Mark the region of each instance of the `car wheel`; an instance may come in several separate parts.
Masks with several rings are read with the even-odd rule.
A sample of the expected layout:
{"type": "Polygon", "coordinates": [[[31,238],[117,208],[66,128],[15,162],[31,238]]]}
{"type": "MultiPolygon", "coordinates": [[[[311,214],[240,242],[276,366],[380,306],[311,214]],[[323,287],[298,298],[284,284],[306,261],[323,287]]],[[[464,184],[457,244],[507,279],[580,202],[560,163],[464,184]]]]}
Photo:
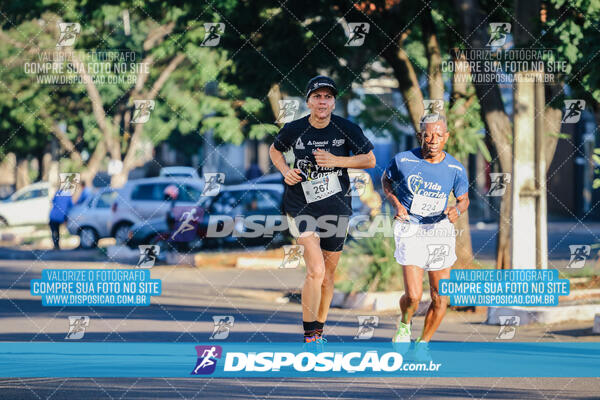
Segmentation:
{"type": "Polygon", "coordinates": [[[114,235],[117,245],[123,245],[127,243],[128,239],[129,229],[130,231],[131,225],[129,224],[122,224],[117,227],[115,231],[115,235],[114,235]]]}
{"type": "Polygon", "coordinates": [[[80,239],[80,246],[85,249],[89,249],[97,247],[98,239],[98,234],[94,228],[88,227],[81,228],[79,233],[80,239]]]}

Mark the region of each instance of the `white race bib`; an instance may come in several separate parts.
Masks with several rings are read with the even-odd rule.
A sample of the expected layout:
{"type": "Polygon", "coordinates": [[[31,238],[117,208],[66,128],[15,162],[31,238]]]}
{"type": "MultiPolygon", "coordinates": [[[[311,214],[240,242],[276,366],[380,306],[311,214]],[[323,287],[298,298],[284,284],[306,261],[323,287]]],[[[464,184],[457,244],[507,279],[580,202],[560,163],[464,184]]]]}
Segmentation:
{"type": "Polygon", "coordinates": [[[424,217],[435,216],[441,214],[444,210],[446,203],[447,197],[440,198],[436,198],[425,196],[418,194],[414,194],[413,199],[411,204],[410,213],[415,215],[419,215],[424,217]]]}
{"type": "Polygon", "coordinates": [[[337,174],[328,174],[320,178],[308,181],[302,182],[302,187],[307,203],[315,202],[329,197],[341,191],[341,186],[337,174]]]}

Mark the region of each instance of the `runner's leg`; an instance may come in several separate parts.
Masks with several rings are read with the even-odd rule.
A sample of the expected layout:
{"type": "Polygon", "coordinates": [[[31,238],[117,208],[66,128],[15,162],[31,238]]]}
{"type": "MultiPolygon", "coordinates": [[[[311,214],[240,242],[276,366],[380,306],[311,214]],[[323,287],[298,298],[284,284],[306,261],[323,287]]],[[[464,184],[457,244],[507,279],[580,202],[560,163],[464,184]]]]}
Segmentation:
{"type": "Polygon", "coordinates": [[[400,306],[402,314],[402,318],[401,321],[405,324],[410,324],[413,315],[417,310],[420,301],[422,296],[423,286],[423,279],[424,271],[423,269],[413,265],[403,265],[403,272],[405,292],[400,299],[400,306]]]}
{"type": "Polygon", "coordinates": [[[442,270],[428,272],[430,284],[431,303],[426,315],[424,325],[423,332],[420,339],[425,342],[429,342],[431,338],[439,326],[445,314],[447,307],[447,296],[439,296],[439,283],[440,279],[449,279],[450,275],[450,267],[442,270]]]}
{"type": "Polygon", "coordinates": [[[321,288],[325,274],[325,264],[322,251],[320,247],[320,240],[315,232],[304,232],[298,237],[297,242],[304,247],[304,258],[306,266],[306,278],[302,290],[302,306],[303,322],[309,322],[316,321],[321,299],[321,288]]]}
{"type": "Polygon", "coordinates": [[[321,297],[318,311],[317,320],[323,324],[326,320],[333,296],[334,288],[334,279],[335,271],[342,251],[331,252],[333,251],[322,250],[325,266],[325,273],[321,289],[321,297]]]}
{"type": "Polygon", "coordinates": [[[54,247],[55,251],[56,250],[60,248],[59,244],[60,238],[60,225],[58,222],[50,221],[49,225],[51,230],[52,239],[54,247]]]}

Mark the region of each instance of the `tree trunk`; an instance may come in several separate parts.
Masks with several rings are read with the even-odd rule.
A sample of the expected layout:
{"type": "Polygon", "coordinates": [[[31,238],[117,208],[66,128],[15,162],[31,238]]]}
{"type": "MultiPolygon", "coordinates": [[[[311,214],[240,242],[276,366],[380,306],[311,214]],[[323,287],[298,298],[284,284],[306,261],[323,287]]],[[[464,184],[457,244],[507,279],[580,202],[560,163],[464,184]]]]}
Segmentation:
{"type": "Polygon", "coordinates": [[[428,77],[429,99],[444,99],[444,83],[441,68],[442,61],[440,48],[437,36],[435,30],[435,26],[431,14],[431,7],[427,5],[428,9],[422,13],[421,19],[421,23],[423,31],[423,39],[428,61],[428,77]]]}
{"type": "Polygon", "coordinates": [[[15,153],[8,153],[2,155],[5,156],[1,159],[0,166],[0,183],[6,185],[16,185],[16,173],[17,161],[15,153]]]}
{"type": "MultiPolygon", "coordinates": [[[[123,158],[123,166],[122,171],[118,174],[113,175],[111,179],[111,185],[114,187],[120,187],[126,182],[130,171],[136,166],[136,154],[139,148],[139,144],[142,138],[144,124],[135,124],[134,129],[129,146],[125,155],[123,158]]],[[[141,97],[145,100],[154,100],[170,76],[180,63],[184,61],[186,56],[182,53],[179,53],[171,59],[169,63],[160,74],[148,93],[141,97]]],[[[119,160],[120,158],[120,147],[116,146],[119,150],[119,160]]]]}
{"type": "MultiPolygon", "coordinates": [[[[424,112],[423,97],[422,92],[419,86],[417,75],[408,56],[402,47],[398,48],[395,46],[388,46],[385,50],[382,55],[394,70],[394,75],[398,81],[399,85],[399,89],[404,99],[411,121],[416,132],[419,130],[420,122],[424,112]]],[[[400,39],[401,46],[403,39],[400,39]]]]}
{"type": "Polygon", "coordinates": [[[16,191],[30,184],[29,171],[29,161],[26,159],[22,159],[17,162],[16,175],[16,191]]]}
{"type": "Polygon", "coordinates": [[[280,109],[279,108],[279,102],[282,98],[280,87],[279,83],[273,83],[271,86],[269,91],[267,95],[272,112],[274,117],[274,121],[278,119],[280,109]]]}
{"type": "Polygon", "coordinates": [[[558,84],[549,84],[545,86],[545,97],[547,100],[547,104],[544,113],[543,126],[543,130],[545,137],[545,147],[546,167],[548,172],[548,170],[554,157],[559,138],[558,135],[561,131],[562,112],[560,104],[555,104],[557,100],[551,101],[559,95],[562,90],[562,85],[558,84]]]}
{"type": "Polygon", "coordinates": [[[51,153],[47,152],[43,155],[42,159],[41,168],[41,180],[44,181],[48,181],[49,177],[50,168],[52,161],[52,157],[51,153]]]}
{"type": "MultiPolygon", "coordinates": [[[[455,65],[462,65],[455,70],[453,75],[451,101],[451,107],[452,111],[457,117],[452,128],[455,130],[464,128],[464,115],[468,112],[466,100],[468,96],[467,91],[467,79],[469,72],[465,59],[460,59],[454,58],[455,65]],[[453,107],[458,100],[465,100],[461,107],[453,107]]],[[[468,209],[458,219],[455,224],[456,231],[458,232],[456,239],[456,252],[457,260],[453,267],[458,268],[472,268],[474,259],[470,231],[468,209]]],[[[468,158],[465,160],[461,159],[459,160],[468,171],[468,158]]]]}
{"type": "Polygon", "coordinates": [[[511,269],[511,223],[510,219],[512,211],[512,184],[508,184],[502,198],[500,210],[499,230],[497,244],[497,252],[496,267],[499,269],[511,269]]]}
{"type": "Polygon", "coordinates": [[[458,218],[454,225],[457,233],[456,240],[456,251],[457,261],[454,263],[453,268],[461,268],[465,269],[470,268],[474,268],[474,260],[470,230],[468,210],[467,210],[458,218]]]}
{"type": "Polygon", "coordinates": [[[100,168],[102,162],[107,154],[106,150],[106,146],[104,141],[99,141],[94,151],[87,164],[87,168],[81,173],[81,181],[86,182],[90,187],[93,181],[93,180],[100,168]]]}
{"type": "MultiPolygon", "coordinates": [[[[505,111],[498,84],[493,83],[475,84],[476,91],[481,107],[481,115],[489,135],[494,143],[502,172],[512,173],[512,129],[510,121],[505,111]]],[[[486,17],[480,8],[477,0],[453,0],[462,24],[461,25],[463,35],[468,38],[469,46],[474,49],[484,48],[487,43],[487,31],[486,17]]],[[[511,201],[510,184],[502,198],[499,222],[499,232],[497,246],[497,268],[511,268],[510,255],[511,201]]],[[[485,82],[485,80],[479,80],[477,76],[486,72],[471,71],[477,82],[485,82]]]]}

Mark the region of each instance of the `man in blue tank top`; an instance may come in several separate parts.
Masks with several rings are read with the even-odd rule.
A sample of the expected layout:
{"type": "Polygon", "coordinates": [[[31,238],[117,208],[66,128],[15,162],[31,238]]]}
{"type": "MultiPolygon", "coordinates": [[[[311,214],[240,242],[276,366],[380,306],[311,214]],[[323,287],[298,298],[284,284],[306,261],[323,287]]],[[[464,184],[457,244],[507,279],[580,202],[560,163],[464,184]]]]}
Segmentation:
{"type": "Polygon", "coordinates": [[[469,185],[465,167],[453,157],[443,150],[449,136],[445,118],[440,116],[433,121],[422,120],[417,138],[422,147],[399,153],[393,158],[382,177],[382,184],[386,196],[395,209],[394,235],[396,244],[395,257],[403,269],[405,292],[400,300],[401,316],[393,342],[411,343],[411,319],[417,308],[422,295],[423,272],[428,271],[432,303],[427,311],[423,331],[416,343],[427,344],[442,321],[447,307],[447,299],[438,294],[439,279],[449,279],[451,265],[456,261],[455,248],[455,230],[453,224],[469,206],[468,191],[469,185]],[[448,198],[452,191],[457,200],[456,206],[448,206],[448,198]]]}

